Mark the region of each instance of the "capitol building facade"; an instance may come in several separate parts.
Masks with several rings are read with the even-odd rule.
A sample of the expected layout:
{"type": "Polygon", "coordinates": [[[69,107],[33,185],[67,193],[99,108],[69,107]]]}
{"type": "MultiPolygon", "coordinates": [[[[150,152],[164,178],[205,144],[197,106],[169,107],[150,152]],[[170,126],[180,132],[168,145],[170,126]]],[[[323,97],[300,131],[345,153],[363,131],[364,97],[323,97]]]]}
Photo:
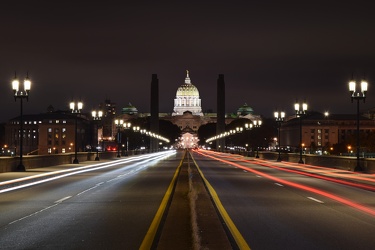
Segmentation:
{"type": "MultiPolygon", "coordinates": [[[[198,130],[200,126],[210,123],[216,123],[217,119],[217,113],[203,113],[202,110],[202,100],[201,100],[198,88],[193,84],[190,78],[189,72],[187,69],[185,80],[177,89],[172,113],[159,113],[159,119],[167,120],[176,125],[180,128],[181,134],[176,145],[179,148],[194,148],[198,146],[198,130]]],[[[245,104],[238,109],[236,114],[227,114],[226,116],[225,123],[228,124],[238,118],[246,118],[252,120],[258,118],[259,116],[254,115],[252,108],[245,104]]],[[[130,104],[122,109],[122,117],[126,120],[130,119],[133,117],[146,117],[151,115],[148,113],[139,114],[137,108],[130,104]]]]}

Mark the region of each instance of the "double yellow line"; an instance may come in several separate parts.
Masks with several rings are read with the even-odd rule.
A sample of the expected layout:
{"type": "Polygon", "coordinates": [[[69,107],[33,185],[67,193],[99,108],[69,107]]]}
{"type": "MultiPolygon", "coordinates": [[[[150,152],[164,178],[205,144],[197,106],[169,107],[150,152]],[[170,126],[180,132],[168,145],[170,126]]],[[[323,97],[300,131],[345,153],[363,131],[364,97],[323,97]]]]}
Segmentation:
{"type": "Polygon", "coordinates": [[[178,174],[183,163],[183,161],[186,155],[186,150],[182,158],[178,167],[175,172],[171,182],[164,196],[156,214],[145,236],[139,249],[145,250],[147,249],[151,249],[154,239],[160,224],[162,218],[168,203],[172,194],[173,188],[176,182],[178,175],[178,174]]]}
{"type": "Polygon", "coordinates": [[[234,239],[239,249],[244,250],[250,250],[249,246],[237,228],[225,209],[222,204],[215,190],[204,176],[203,173],[196,162],[192,155],[191,156],[192,158],[209,192],[218,210],[234,239]]]}
{"type": "MultiPolygon", "coordinates": [[[[250,248],[232,220],[223,206],[215,190],[204,176],[203,173],[196,162],[191,154],[191,157],[209,192],[220,214],[227,226],[229,230],[239,249],[244,250],[250,250],[250,248]]],[[[167,190],[157,212],[145,237],[139,249],[145,250],[147,249],[151,249],[152,245],[168,202],[172,193],[173,188],[177,179],[178,174],[181,167],[186,156],[186,152],[181,160],[179,165],[167,190]]]]}

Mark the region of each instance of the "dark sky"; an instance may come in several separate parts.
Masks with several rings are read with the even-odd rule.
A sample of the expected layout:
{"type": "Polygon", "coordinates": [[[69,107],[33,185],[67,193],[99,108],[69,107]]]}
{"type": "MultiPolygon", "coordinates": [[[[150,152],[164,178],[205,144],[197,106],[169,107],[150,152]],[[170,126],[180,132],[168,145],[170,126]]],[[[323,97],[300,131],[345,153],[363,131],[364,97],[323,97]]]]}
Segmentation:
{"type": "Polygon", "coordinates": [[[84,110],[88,112],[104,99],[109,98],[121,108],[131,102],[141,112],[150,112],[150,83],[152,73],[158,74],[160,93],[160,112],[172,112],[176,90],[184,81],[186,68],[190,71],[191,82],[199,89],[204,111],[211,109],[216,111],[216,85],[218,74],[224,74],[226,85],[226,112],[233,112],[246,102],[256,113],[271,118],[276,108],[284,109],[289,114],[293,113],[293,104],[296,99],[306,99],[311,110],[334,113],[356,113],[355,104],[351,104],[347,83],[353,72],[359,80],[365,73],[369,84],[369,90],[365,105],[361,105],[361,109],[375,108],[375,91],[372,87],[375,80],[375,20],[374,7],[365,2],[353,1],[346,3],[339,1],[203,1],[131,1],[112,2],[74,1],[36,1],[7,1],[1,4],[0,13],[1,42],[0,47],[0,123],[19,115],[19,101],[15,103],[12,95],[11,82],[15,70],[21,79],[29,72],[32,84],[29,102],[23,107],[26,114],[45,112],[50,103],[57,109],[66,109],[70,100],[81,98],[84,103],[84,110]]]}

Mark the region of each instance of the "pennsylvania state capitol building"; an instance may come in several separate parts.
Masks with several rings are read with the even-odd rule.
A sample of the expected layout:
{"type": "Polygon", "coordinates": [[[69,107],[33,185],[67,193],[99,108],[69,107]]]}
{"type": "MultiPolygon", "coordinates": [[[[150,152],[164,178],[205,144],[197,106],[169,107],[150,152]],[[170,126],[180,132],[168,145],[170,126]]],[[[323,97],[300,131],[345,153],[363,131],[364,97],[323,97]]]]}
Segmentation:
{"type": "MultiPolygon", "coordinates": [[[[189,75],[189,71],[186,71],[186,75],[184,83],[177,88],[173,111],[172,113],[159,113],[159,119],[167,120],[178,126],[181,130],[181,136],[180,136],[176,146],[180,148],[193,148],[198,146],[198,130],[200,126],[210,123],[216,123],[217,117],[217,113],[202,113],[202,103],[198,89],[192,82],[189,75]]],[[[225,123],[228,124],[238,118],[256,119],[260,116],[253,114],[253,109],[246,104],[245,104],[238,109],[236,114],[226,114],[225,123]]],[[[135,115],[141,117],[149,116],[151,114],[139,114],[137,110],[133,105],[130,104],[123,108],[122,111],[123,119],[132,118],[125,115],[135,115]]]]}

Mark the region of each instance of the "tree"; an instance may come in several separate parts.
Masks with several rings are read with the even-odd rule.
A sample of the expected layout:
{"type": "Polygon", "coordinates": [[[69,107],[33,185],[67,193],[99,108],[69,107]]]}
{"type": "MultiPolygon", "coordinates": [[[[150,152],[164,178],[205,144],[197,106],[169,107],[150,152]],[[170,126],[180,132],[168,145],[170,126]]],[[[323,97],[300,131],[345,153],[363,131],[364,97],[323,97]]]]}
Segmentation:
{"type": "Polygon", "coordinates": [[[206,140],[216,135],[216,123],[209,123],[204,125],[203,125],[199,127],[198,131],[199,145],[204,145],[206,140]]]}

